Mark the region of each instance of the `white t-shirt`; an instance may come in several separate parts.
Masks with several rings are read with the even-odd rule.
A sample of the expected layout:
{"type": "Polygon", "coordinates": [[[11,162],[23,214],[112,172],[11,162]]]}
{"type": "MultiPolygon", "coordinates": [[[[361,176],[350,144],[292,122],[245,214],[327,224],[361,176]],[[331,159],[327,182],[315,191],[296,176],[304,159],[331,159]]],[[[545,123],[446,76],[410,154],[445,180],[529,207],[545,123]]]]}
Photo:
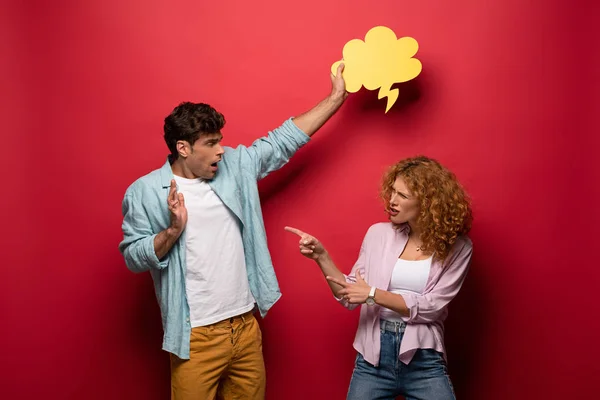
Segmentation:
{"type": "MultiPolygon", "coordinates": [[[[398,259],[393,270],[389,286],[387,291],[397,294],[409,293],[416,294],[422,294],[425,289],[430,272],[432,260],[432,256],[427,259],[414,261],[398,259]]],[[[401,321],[404,319],[400,314],[386,308],[382,307],[380,311],[380,318],[391,321],[401,321]]]]}
{"type": "Polygon", "coordinates": [[[175,176],[179,192],[183,194],[188,214],[188,220],[184,231],[186,251],[186,270],[185,283],[187,300],[190,308],[190,322],[192,327],[204,326],[253,310],[255,300],[250,290],[247,275],[241,231],[237,218],[224,204],[205,181],[201,179],[188,179],[175,176]]]}

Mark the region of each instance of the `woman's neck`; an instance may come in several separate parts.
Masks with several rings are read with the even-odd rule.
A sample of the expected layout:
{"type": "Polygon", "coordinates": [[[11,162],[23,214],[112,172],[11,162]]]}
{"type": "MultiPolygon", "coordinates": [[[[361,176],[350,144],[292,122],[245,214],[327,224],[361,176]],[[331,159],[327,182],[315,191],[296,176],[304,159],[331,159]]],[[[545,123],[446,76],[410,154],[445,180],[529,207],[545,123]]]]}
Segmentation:
{"type": "Polygon", "coordinates": [[[409,221],[410,230],[409,237],[418,240],[420,236],[421,232],[422,231],[415,226],[417,224],[411,223],[409,221]]]}

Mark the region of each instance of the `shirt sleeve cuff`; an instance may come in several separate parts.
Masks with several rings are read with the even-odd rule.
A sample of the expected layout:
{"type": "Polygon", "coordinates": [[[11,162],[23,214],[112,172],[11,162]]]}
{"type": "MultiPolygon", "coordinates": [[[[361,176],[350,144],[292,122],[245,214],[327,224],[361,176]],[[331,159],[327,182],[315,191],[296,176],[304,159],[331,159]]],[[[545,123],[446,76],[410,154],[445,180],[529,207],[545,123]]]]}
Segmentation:
{"type": "Polygon", "coordinates": [[[418,308],[418,304],[414,296],[410,294],[402,294],[403,297],[407,308],[409,312],[409,316],[404,318],[405,322],[409,322],[413,320],[417,315],[418,308]]]}
{"type": "Polygon", "coordinates": [[[159,260],[156,254],[154,247],[154,240],[157,235],[158,234],[154,234],[146,239],[146,243],[144,245],[144,250],[148,264],[153,268],[158,269],[163,269],[167,267],[169,262],[169,258],[168,254],[164,256],[162,260],[159,260]]]}
{"type": "Polygon", "coordinates": [[[282,128],[293,137],[300,146],[302,146],[310,141],[310,137],[304,132],[299,128],[296,125],[293,121],[294,117],[290,117],[283,123],[282,128]]]}

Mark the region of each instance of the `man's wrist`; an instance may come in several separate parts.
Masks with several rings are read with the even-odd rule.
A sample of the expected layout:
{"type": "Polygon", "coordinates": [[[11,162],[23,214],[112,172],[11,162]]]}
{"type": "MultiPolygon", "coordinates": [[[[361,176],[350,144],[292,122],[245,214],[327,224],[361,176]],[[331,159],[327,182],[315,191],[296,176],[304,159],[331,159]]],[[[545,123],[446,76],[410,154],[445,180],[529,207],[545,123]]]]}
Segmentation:
{"type": "Polygon", "coordinates": [[[328,97],[329,102],[336,108],[341,106],[345,100],[347,96],[347,92],[332,91],[328,97]]]}
{"type": "Polygon", "coordinates": [[[166,230],[166,236],[172,239],[177,240],[181,234],[183,230],[182,228],[177,227],[170,225],[166,230]]]}

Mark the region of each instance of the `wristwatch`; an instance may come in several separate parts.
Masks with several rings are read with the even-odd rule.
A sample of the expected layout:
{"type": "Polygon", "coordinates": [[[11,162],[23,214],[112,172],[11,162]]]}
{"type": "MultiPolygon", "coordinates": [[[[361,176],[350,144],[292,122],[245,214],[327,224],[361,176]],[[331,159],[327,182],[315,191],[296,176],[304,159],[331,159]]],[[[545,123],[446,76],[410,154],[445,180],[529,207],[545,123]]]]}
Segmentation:
{"type": "Polygon", "coordinates": [[[371,287],[369,294],[366,300],[366,304],[369,306],[371,306],[375,304],[375,299],[374,299],[376,288],[374,285],[373,287],[371,287]]]}

